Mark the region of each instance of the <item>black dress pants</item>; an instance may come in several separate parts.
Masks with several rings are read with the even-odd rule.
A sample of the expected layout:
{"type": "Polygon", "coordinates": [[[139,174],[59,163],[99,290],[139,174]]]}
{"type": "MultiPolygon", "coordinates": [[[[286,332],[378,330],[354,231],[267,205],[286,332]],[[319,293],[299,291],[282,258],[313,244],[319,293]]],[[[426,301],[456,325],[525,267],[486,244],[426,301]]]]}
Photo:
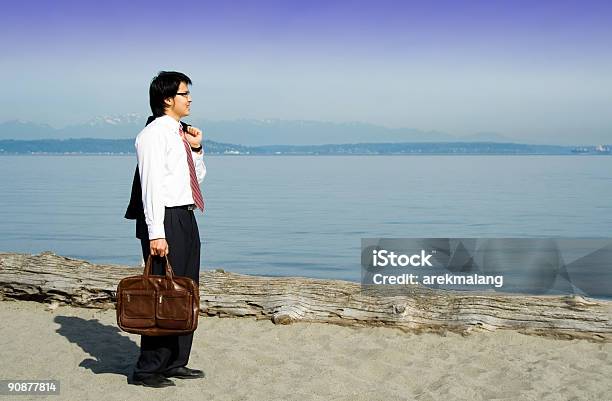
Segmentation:
{"type": "MultiPolygon", "coordinates": [[[[166,238],[169,249],[168,258],[176,276],[187,276],[199,284],[200,252],[201,244],[196,220],[193,211],[179,207],[165,208],[164,226],[166,238]]],[[[161,373],[173,368],[186,366],[189,359],[193,337],[193,333],[185,335],[167,336],[141,336],[141,350],[139,359],[134,369],[134,374],[142,378],[155,373],[161,373]]],[[[149,240],[146,225],[143,221],[137,221],[137,233],[141,241],[142,250],[144,261],[148,259],[150,252],[149,240]]],[[[164,258],[154,256],[151,274],[164,275],[164,258]]]]}

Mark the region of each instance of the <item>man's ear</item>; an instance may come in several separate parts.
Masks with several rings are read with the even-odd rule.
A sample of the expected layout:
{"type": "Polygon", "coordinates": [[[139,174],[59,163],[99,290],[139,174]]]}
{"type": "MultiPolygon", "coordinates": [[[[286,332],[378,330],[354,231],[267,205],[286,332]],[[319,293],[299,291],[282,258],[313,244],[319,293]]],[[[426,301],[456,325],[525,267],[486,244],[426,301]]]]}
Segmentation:
{"type": "Polygon", "coordinates": [[[172,107],[174,102],[174,99],[170,97],[165,99],[164,100],[164,104],[169,107],[172,107]]]}

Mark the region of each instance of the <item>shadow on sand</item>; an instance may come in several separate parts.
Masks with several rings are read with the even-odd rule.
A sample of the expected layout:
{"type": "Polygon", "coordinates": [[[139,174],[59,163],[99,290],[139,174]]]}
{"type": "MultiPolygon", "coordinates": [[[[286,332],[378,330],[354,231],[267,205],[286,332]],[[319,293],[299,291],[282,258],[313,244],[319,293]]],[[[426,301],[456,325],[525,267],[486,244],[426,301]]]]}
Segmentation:
{"type": "Polygon", "coordinates": [[[123,375],[129,379],[134,365],[138,358],[140,350],[138,344],[125,335],[120,334],[120,329],[115,326],[101,324],[97,319],[88,320],[72,316],[56,316],[54,320],[61,327],[55,331],[65,337],[68,341],[77,345],[92,357],[83,360],[79,366],[90,370],[94,373],[111,373],[123,375]]]}

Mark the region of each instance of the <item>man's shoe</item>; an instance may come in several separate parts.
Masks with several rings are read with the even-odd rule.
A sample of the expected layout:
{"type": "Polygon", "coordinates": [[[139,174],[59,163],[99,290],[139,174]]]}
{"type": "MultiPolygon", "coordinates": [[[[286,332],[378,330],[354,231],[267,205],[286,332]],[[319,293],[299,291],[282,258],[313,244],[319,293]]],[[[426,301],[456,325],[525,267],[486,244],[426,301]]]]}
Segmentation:
{"type": "Polygon", "coordinates": [[[131,384],[137,385],[141,385],[147,387],[161,388],[166,387],[175,386],[174,382],[159,374],[148,375],[143,377],[139,377],[135,375],[133,376],[131,384]]]}
{"type": "Polygon", "coordinates": [[[191,379],[202,378],[206,376],[202,370],[192,369],[185,367],[177,367],[162,373],[163,376],[168,377],[173,377],[183,379],[191,379]]]}

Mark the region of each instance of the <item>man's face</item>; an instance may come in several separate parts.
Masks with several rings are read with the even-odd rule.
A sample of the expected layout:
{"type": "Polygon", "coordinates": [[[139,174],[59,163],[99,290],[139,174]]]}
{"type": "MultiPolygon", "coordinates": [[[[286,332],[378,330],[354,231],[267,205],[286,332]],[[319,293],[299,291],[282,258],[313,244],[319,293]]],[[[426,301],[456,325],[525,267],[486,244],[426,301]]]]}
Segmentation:
{"type": "Polygon", "coordinates": [[[178,118],[182,118],[190,114],[190,106],[192,99],[189,90],[188,86],[185,82],[181,82],[178,89],[177,94],[172,98],[167,99],[168,108],[167,110],[168,114],[172,114],[178,117],[178,118]]]}

